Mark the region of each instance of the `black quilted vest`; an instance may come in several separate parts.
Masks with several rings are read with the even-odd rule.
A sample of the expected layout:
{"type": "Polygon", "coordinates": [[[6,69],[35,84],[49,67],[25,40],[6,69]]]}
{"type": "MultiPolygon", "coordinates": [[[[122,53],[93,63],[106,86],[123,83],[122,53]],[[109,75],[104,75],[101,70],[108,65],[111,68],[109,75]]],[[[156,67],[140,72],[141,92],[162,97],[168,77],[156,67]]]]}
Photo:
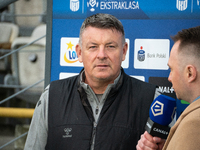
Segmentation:
{"type": "Polygon", "coordinates": [[[101,111],[99,122],[95,129],[93,122],[94,122],[92,111],[85,92],[79,84],[79,76],[68,78],[63,80],[53,81],[50,86],[49,97],[48,124],[48,136],[46,148],[48,150],[90,150],[92,139],[95,133],[94,150],[135,150],[137,142],[140,138],[140,135],[143,134],[145,125],[148,117],[149,108],[154,97],[156,86],[143,82],[128,76],[122,69],[122,74],[116,88],[112,89],[109,94],[101,111]]]}

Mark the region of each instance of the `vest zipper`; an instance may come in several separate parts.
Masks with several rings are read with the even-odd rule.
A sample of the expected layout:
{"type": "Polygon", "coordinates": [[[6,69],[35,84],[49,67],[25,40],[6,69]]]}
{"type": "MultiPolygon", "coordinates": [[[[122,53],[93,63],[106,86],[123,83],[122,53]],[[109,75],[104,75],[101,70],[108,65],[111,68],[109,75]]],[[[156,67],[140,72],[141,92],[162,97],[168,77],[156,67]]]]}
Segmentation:
{"type": "Polygon", "coordinates": [[[97,115],[99,111],[98,104],[95,111],[96,115],[97,115]]]}
{"type": "Polygon", "coordinates": [[[91,150],[94,150],[94,146],[95,142],[96,131],[97,123],[95,121],[93,124],[93,129],[91,141],[91,150]]]}

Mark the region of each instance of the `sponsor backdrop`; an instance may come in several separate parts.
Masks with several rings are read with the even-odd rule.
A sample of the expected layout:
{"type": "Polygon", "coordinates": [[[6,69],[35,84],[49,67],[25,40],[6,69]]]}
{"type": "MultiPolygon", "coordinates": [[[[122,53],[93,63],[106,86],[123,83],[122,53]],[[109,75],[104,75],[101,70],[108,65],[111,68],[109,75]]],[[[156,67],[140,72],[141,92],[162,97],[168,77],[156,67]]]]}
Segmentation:
{"type": "MultiPolygon", "coordinates": [[[[75,50],[75,46],[78,42],[79,38],[79,30],[84,19],[92,14],[101,13],[108,13],[114,15],[121,21],[124,26],[126,40],[129,46],[126,58],[122,65],[126,73],[146,82],[157,84],[163,93],[164,94],[171,96],[175,98],[175,94],[171,84],[167,79],[170,71],[167,65],[171,47],[172,49],[173,42],[169,37],[174,35],[179,31],[186,28],[194,27],[200,25],[200,0],[153,0],[149,1],[145,0],[82,0],[51,0],[50,3],[52,4],[51,17],[50,22],[52,27],[49,32],[51,32],[51,43],[46,42],[51,45],[51,57],[50,70],[50,81],[65,78],[79,73],[83,66],[82,64],[78,62],[77,56],[75,50]]],[[[179,101],[177,105],[180,111],[182,111],[177,113],[180,114],[188,104],[181,101],[179,101]]]]}

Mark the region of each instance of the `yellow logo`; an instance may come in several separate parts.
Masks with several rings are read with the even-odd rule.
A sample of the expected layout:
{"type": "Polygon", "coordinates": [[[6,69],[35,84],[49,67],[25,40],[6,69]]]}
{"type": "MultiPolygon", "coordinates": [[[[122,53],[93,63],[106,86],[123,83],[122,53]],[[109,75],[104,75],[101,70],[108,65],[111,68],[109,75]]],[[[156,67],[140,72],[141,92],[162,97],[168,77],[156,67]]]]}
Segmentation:
{"type": "Polygon", "coordinates": [[[68,55],[67,53],[67,52],[65,52],[64,57],[65,62],[70,63],[74,63],[78,61],[77,57],[78,59],[76,52],[71,49],[74,49],[71,47],[75,46],[71,43],[71,40],[69,43],[65,43],[69,46],[67,47],[68,53],[68,55]],[[67,54],[68,56],[68,57],[67,59],[67,54]],[[69,50],[70,48],[71,50],[69,50]]]}

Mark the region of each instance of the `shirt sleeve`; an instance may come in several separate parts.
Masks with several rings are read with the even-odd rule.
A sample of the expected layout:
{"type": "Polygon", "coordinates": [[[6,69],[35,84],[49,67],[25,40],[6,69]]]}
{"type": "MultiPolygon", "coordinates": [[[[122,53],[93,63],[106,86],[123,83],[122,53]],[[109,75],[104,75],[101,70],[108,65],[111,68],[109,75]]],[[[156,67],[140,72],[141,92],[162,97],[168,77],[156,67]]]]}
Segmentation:
{"type": "Polygon", "coordinates": [[[26,141],[24,150],[44,150],[46,145],[47,140],[48,126],[48,107],[49,87],[51,86],[47,86],[47,87],[43,93],[42,94],[39,100],[36,105],[35,109],[30,126],[28,133],[27,139],[26,141]]]}

